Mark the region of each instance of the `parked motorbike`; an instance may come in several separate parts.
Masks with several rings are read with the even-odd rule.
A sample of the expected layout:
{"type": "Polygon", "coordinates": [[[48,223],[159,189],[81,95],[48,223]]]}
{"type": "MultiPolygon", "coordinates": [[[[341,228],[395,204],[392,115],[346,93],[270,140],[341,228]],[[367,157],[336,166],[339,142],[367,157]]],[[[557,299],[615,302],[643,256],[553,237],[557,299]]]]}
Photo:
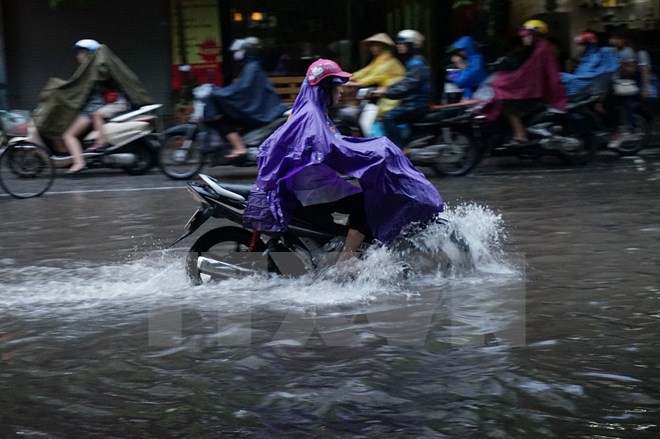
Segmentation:
{"type": "Polygon", "coordinates": [[[267,137],[287,120],[290,111],[284,113],[267,125],[242,133],[242,137],[247,149],[247,154],[239,159],[229,159],[225,157],[231,150],[231,146],[212,125],[212,121],[208,123],[203,121],[204,101],[213,88],[205,84],[195,88],[194,93],[194,110],[189,119],[189,123],[177,125],[166,130],[163,134],[163,142],[159,154],[159,168],[169,177],[176,180],[188,179],[199,173],[205,164],[212,166],[232,165],[237,166],[255,166],[259,146],[267,137]]]}
{"type": "MultiPolygon", "coordinates": [[[[342,248],[348,228],[339,222],[330,221],[323,223],[308,219],[294,218],[285,233],[260,233],[242,228],[242,219],[252,185],[228,184],[203,174],[199,174],[204,183],[188,182],[188,189],[193,198],[201,204],[185,226],[185,233],[172,243],[170,247],[194,233],[210,218],[227,220],[237,225],[218,227],[206,232],[195,241],[187,255],[186,270],[191,282],[195,284],[265,272],[288,276],[296,276],[312,271],[317,271],[334,264],[342,248]]],[[[429,245],[428,241],[419,238],[418,234],[405,236],[397,240],[390,248],[401,253],[408,266],[407,274],[428,270],[447,272],[470,269],[472,263],[468,244],[447,220],[438,219],[426,227],[437,227],[443,233],[434,233],[433,237],[444,236],[440,246],[429,245]]],[[[374,244],[364,242],[362,251],[374,244]]]]}
{"type": "MultiPolygon", "coordinates": [[[[478,163],[480,156],[479,144],[473,141],[470,135],[471,129],[469,117],[466,112],[479,101],[464,101],[454,103],[434,106],[420,120],[400,126],[407,140],[404,150],[412,163],[417,166],[427,166],[434,170],[438,175],[459,176],[467,174],[478,163]]],[[[339,110],[333,120],[339,131],[346,135],[365,137],[370,135],[364,132],[360,118],[366,106],[375,100],[368,94],[372,89],[367,88],[358,90],[357,96],[360,101],[356,111],[339,110]]]]}
{"type": "MultiPolygon", "coordinates": [[[[115,116],[104,124],[103,129],[108,145],[96,151],[87,149],[96,143],[99,133],[93,129],[82,139],[83,155],[89,168],[121,168],[131,175],[140,175],[145,173],[156,164],[157,154],[160,145],[156,130],[157,117],[155,113],[162,104],[154,104],[144,106],[136,110],[115,116]]],[[[31,121],[28,131],[28,137],[13,138],[9,144],[18,146],[23,145],[39,145],[47,147],[51,152],[50,158],[56,167],[70,166],[72,159],[70,155],[54,152],[53,144],[54,140],[43,138],[31,121]]]]}

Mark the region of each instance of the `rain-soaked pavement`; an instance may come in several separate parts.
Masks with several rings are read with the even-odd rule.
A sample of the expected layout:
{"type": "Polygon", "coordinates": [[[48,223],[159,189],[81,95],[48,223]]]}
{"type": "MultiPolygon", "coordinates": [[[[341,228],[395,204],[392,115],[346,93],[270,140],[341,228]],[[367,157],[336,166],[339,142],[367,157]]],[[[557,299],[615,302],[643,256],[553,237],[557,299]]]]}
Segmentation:
{"type": "MultiPolygon", "coordinates": [[[[482,165],[470,177],[433,179],[449,205],[447,216],[458,224],[474,251],[476,270],[447,278],[433,275],[404,280],[394,276],[391,256],[382,251],[359,263],[357,279],[347,282],[310,275],[297,279],[255,277],[194,287],[188,284],[183,267],[184,251],[194,240],[190,237],[174,250],[163,250],[179,233],[196,206],[181,182],[170,181],[156,171],[138,178],[111,171],[88,171],[77,178],[60,178],[44,197],[19,201],[0,194],[2,218],[0,246],[0,437],[56,438],[277,437],[657,437],[660,433],[660,209],[660,158],[652,154],[643,158],[620,159],[608,154],[592,165],[578,168],[504,160],[482,165]]],[[[209,169],[208,174],[246,182],[254,178],[254,169],[209,169]]]]}

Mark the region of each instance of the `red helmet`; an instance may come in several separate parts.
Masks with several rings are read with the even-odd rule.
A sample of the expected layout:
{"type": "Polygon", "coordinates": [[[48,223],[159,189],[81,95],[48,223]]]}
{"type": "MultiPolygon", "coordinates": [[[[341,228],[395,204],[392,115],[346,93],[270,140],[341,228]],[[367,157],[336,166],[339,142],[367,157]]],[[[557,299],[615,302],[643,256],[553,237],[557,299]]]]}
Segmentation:
{"type": "Polygon", "coordinates": [[[306,77],[310,85],[316,85],[327,77],[336,77],[339,83],[346,83],[352,74],[344,71],[343,71],[337,63],[331,60],[323,59],[318,59],[310,65],[306,73],[306,77]]]}
{"type": "Polygon", "coordinates": [[[574,39],[575,43],[578,44],[598,44],[599,40],[598,41],[598,37],[594,32],[588,31],[583,31],[578,34],[574,39]]]}

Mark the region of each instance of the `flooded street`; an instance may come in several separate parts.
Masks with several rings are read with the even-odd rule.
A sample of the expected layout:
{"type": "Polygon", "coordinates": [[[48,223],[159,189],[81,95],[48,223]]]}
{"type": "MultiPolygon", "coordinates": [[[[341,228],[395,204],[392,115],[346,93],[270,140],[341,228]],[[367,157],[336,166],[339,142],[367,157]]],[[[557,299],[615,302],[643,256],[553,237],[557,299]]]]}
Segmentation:
{"type": "MultiPolygon", "coordinates": [[[[377,251],[356,265],[359,273],[352,282],[311,274],[295,279],[255,276],[192,287],[184,271],[185,252],[200,232],[169,250],[164,247],[178,237],[197,206],[182,184],[154,172],[144,177],[89,173],[74,179],[58,179],[49,193],[37,199],[17,200],[0,194],[3,224],[0,247],[0,437],[55,438],[84,437],[112,438],[327,437],[519,438],[656,437],[660,434],[660,157],[651,155],[642,159],[608,159],[580,169],[513,161],[480,168],[467,177],[432,179],[448,204],[447,218],[455,222],[472,248],[476,270],[447,277],[435,274],[405,279],[398,276],[398,261],[385,251],[377,251]]],[[[254,179],[254,169],[234,171],[233,182],[254,179]]],[[[228,170],[212,168],[205,171],[221,179],[228,170]]],[[[220,224],[210,219],[201,232],[220,224]]]]}

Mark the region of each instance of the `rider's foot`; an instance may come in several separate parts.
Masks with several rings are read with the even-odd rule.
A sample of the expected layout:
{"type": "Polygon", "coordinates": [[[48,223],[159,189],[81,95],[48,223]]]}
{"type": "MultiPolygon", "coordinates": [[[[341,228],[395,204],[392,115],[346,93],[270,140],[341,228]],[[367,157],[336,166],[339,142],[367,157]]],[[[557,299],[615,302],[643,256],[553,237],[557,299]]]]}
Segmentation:
{"type": "Polygon", "coordinates": [[[82,162],[84,163],[74,163],[66,172],[67,175],[71,175],[76,174],[87,168],[86,163],[82,162]]]}
{"type": "Polygon", "coordinates": [[[225,155],[225,158],[229,160],[233,160],[244,157],[247,153],[247,150],[232,150],[229,154],[225,155]]]}
{"type": "Polygon", "coordinates": [[[504,147],[519,147],[524,146],[529,143],[529,139],[517,138],[514,137],[508,142],[502,145],[504,147]]]}

